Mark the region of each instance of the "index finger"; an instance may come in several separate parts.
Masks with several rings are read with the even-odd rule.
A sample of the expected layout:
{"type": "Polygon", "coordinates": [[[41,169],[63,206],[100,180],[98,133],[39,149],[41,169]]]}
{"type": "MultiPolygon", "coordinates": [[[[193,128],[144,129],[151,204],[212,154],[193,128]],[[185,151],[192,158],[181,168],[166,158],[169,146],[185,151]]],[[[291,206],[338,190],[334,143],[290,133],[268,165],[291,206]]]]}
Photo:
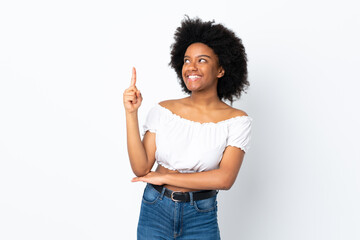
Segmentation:
{"type": "Polygon", "coordinates": [[[132,75],[131,82],[130,86],[135,86],[136,82],[136,70],[134,66],[132,69],[132,75]]]}

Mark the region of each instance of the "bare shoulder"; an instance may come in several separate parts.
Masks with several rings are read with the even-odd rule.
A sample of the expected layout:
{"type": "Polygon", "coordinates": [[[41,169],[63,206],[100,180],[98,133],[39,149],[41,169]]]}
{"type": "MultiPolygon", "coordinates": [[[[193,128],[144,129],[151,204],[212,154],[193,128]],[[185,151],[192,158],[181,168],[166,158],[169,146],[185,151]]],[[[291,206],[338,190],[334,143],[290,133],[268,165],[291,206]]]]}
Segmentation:
{"type": "Polygon", "coordinates": [[[233,118],[241,116],[248,116],[246,112],[242,110],[235,108],[223,102],[224,103],[219,104],[216,111],[213,112],[213,118],[216,119],[216,122],[233,118]]]}
{"type": "Polygon", "coordinates": [[[174,101],[175,103],[176,99],[169,99],[171,100],[166,100],[159,102],[159,106],[160,105],[164,107],[168,107],[174,105],[174,101]]]}
{"type": "Polygon", "coordinates": [[[234,112],[236,115],[237,116],[248,116],[248,115],[245,111],[238,109],[234,108],[234,112]]]}
{"type": "Polygon", "coordinates": [[[248,116],[248,115],[245,111],[229,106],[229,109],[228,110],[231,116],[231,117],[244,116],[248,116]]]}
{"type": "Polygon", "coordinates": [[[170,100],[166,100],[159,102],[159,106],[160,104],[161,106],[166,108],[171,109],[177,108],[177,106],[185,104],[184,103],[184,99],[168,99],[170,100]]]}

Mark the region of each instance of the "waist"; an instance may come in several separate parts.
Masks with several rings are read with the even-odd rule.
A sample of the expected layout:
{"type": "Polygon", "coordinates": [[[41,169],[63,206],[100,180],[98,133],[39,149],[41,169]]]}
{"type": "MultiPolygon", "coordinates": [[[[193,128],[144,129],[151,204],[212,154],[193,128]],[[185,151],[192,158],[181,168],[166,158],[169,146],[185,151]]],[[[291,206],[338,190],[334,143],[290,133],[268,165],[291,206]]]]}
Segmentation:
{"type": "Polygon", "coordinates": [[[177,202],[188,202],[201,200],[205,199],[210,198],[217,195],[218,191],[216,190],[207,190],[197,191],[185,192],[173,191],[163,186],[155,185],[151,184],[153,188],[157,190],[158,192],[171,199],[172,201],[177,202]]]}

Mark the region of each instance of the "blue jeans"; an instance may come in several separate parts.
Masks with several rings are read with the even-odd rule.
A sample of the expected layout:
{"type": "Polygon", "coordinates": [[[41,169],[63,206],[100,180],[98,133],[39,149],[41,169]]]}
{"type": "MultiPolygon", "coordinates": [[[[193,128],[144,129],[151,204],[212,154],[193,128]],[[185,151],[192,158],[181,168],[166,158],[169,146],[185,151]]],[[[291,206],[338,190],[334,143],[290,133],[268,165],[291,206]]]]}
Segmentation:
{"type": "MultiPolygon", "coordinates": [[[[207,199],[187,202],[175,202],[164,195],[164,190],[160,193],[149,184],[147,184],[143,195],[137,231],[137,240],[168,240],[172,239],[183,240],[189,239],[198,240],[220,240],[220,235],[217,218],[217,205],[216,196],[207,199]]],[[[192,200],[192,192],[190,192],[190,197],[192,200]]]]}

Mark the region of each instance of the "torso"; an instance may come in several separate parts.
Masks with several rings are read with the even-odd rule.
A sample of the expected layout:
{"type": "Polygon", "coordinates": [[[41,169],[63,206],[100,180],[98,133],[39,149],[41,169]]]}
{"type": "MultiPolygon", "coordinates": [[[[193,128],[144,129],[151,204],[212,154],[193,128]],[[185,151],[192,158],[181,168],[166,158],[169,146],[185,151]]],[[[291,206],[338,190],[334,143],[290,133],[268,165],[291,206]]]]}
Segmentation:
{"type": "MultiPolygon", "coordinates": [[[[182,98],[184,99],[169,100],[161,102],[160,101],[160,105],[168,109],[173,113],[183,118],[193,121],[202,123],[209,122],[214,122],[216,123],[233,117],[247,115],[246,113],[230,106],[225,103],[221,102],[211,109],[206,111],[193,107],[188,100],[190,98],[182,98]]],[[[199,191],[196,189],[184,188],[178,187],[171,185],[163,185],[167,188],[174,191],[188,192],[189,191],[199,191]]],[[[155,172],[164,173],[180,173],[177,171],[170,170],[160,165],[159,164],[155,172]]]]}

